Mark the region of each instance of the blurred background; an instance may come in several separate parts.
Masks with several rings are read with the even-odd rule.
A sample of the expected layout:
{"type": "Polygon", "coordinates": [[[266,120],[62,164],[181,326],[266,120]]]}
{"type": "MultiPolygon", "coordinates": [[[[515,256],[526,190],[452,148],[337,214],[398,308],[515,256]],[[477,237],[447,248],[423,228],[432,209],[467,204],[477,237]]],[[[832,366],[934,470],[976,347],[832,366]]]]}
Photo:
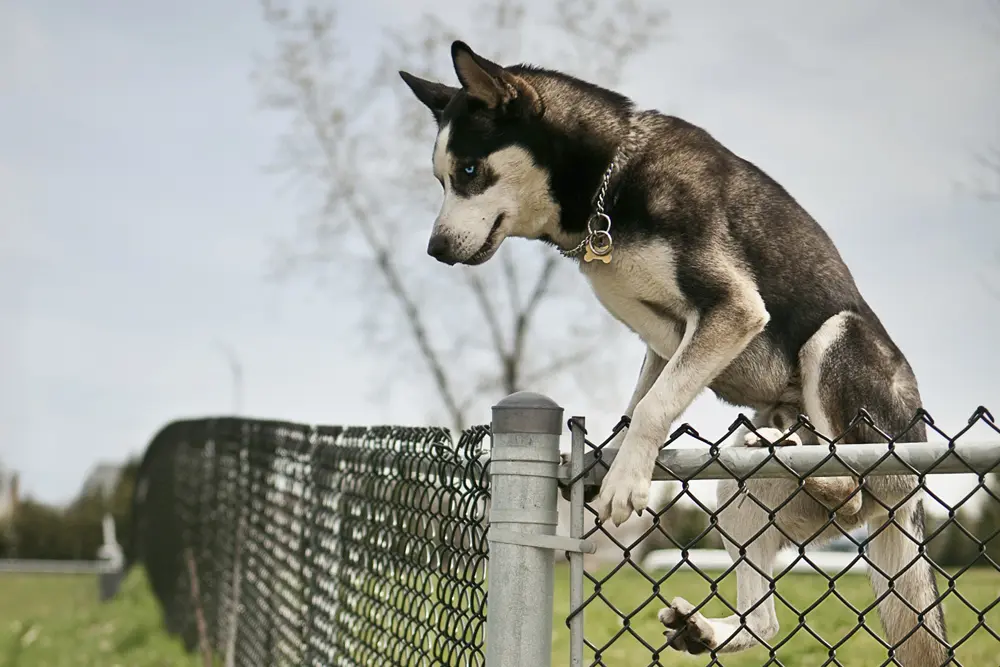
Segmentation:
{"type": "MultiPolygon", "coordinates": [[[[619,421],[643,357],[643,345],[604,313],[572,266],[541,245],[510,239],[495,260],[475,269],[448,267],[429,259],[424,248],[441,192],[429,169],[434,130],[430,116],[398,78],[398,69],[455,84],[447,45],[456,37],[505,64],[524,61],[563,70],[626,93],[639,103],[695,122],[783,184],[831,234],[868,300],[914,366],[928,411],[948,434],[962,429],[978,406],[997,408],[1000,355],[995,351],[1000,285],[1000,4],[994,0],[804,3],[782,0],[738,4],[716,0],[550,0],[306,2],[0,0],[0,527],[0,554],[28,558],[92,559],[101,541],[100,517],[109,512],[118,519],[118,540],[128,548],[128,505],[137,457],[160,426],[177,417],[231,414],[328,424],[436,424],[456,428],[489,422],[489,406],[510,392],[525,388],[550,394],[598,435],[619,421]]],[[[722,437],[738,412],[705,393],[682,418],[709,439],[722,437]]],[[[963,498],[974,480],[956,476],[934,489],[951,503],[963,498]]]]}

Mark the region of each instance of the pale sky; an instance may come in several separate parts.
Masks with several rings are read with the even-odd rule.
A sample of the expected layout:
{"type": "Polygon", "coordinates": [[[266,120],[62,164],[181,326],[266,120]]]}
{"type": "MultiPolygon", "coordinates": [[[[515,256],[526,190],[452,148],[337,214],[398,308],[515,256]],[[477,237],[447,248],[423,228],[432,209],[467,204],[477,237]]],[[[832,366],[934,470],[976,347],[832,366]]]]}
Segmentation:
{"type": "MultiPolygon", "coordinates": [[[[159,427],[174,418],[230,412],[232,381],[219,342],[234,349],[245,369],[245,412],[257,416],[322,423],[424,423],[434,409],[427,386],[411,373],[384,401],[374,399],[385,375],[381,350],[367,349],[356,325],[366,304],[355,295],[302,280],[278,285],[266,279],[274,243],[292,232],[304,204],[265,168],[273,159],[282,121],[260,111],[250,76],[254,56],[271,46],[256,3],[232,0],[159,2],[0,0],[0,448],[0,461],[20,471],[27,491],[49,502],[69,500],[92,465],[140,451],[159,427]]],[[[962,187],[983,178],[974,156],[984,145],[1000,143],[1000,16],[991,15],[986,0],[805,3],[787,0],[747,3],[673,0],[671,20],[646,53],[632,61],[620,88],[644,107],[655,107],[697,123],[781,182],[830,232],[868,299],[916,369],[926,406],[946,429],[955,430],[981,403],[1000,413],[1000,357],[993,346],[1000,318],[985,281],[1000,283],[1000,205],[981,202],[962,187]]],[[[345,49],[362,65],[374,59],[383,26],[403,26],[425,9],[450,22],[473,47],[489,51],[490,32],[475,28],[454,2],[355,2],[342,16],[345,49]]],[[[555,397],[571,413],[585,413],[593,433],[613,425],[627,401],[643,348],[630,334],[618,339],[622,360],[613,403],[589,400],[579,389],[555,397]]],[[[705,394],[684,418],[705,433],[721,433],[736,413],[705,394]]],[[[574,72],[572,64],[544,60],[545,25],[535,26],[517,58],[574,72]]],[[[441,50],[439,72],[452,78],[447,49],[441,50]]],[[[489,421],[488,401],[477,422],[489,421]]],[[[428,158],[412,168],[430,170],[428,158]]]]}

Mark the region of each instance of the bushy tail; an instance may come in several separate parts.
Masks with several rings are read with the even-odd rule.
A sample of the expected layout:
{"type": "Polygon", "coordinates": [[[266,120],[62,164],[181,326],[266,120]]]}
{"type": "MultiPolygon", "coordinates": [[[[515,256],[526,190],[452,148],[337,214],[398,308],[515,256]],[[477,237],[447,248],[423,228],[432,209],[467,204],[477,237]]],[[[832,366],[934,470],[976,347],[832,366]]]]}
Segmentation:
{"type": "Polygon", "coordinates": [[[925,526],[922,502],[918,499],[898,509],[894,515],[894,521],[883,527],[883,522],[872,520],[870,527],[871,533],[877,533],[869,542],[868,559],[870,563],[870,576],[876,599],[881,600],[878,610],[895,663],[903,667],[941,667],[949,663],[945,622],[933,570],[926,556],[919,553],[919,545],[924,539],[925,526]]]}

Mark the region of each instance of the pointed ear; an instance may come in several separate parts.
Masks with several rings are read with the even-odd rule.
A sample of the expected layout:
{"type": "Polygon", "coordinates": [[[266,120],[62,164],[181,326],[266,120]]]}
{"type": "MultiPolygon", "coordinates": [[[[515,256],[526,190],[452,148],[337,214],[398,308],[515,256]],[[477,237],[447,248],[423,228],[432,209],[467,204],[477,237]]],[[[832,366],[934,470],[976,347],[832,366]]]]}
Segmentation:
{"type": "Polygon", "coordinates": [[[452,98],[460,89],[443,84],[429,81],[416,76],[404,71],[399,71],[400,76],[419,100],[430,109],[436,120],[440,122],[442,112],[452,98]]]}
{"type": "Polygon", "coordinates": [[[456,40],[452,45],[452,58],[456,73],[460,81],[470,96],[479,99],[492,109],[508,112],[512,111],[529,115],[541,115],[544,109],[540,98],[534,87],[524,79],[510,72],[499,65],[474,53],[466,43],[456,40]]]}

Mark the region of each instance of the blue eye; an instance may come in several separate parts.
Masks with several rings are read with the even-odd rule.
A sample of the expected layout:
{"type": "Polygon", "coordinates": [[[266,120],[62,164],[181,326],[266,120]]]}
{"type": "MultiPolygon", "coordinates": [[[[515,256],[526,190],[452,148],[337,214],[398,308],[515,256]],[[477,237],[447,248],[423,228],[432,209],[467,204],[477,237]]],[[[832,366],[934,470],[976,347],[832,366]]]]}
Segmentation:
{"type": "Polygon", "coordinates": [[[472,164],[465,167],[464,170],[467,175],[474,175],[476,171],[476,165],[472,164]]]}

